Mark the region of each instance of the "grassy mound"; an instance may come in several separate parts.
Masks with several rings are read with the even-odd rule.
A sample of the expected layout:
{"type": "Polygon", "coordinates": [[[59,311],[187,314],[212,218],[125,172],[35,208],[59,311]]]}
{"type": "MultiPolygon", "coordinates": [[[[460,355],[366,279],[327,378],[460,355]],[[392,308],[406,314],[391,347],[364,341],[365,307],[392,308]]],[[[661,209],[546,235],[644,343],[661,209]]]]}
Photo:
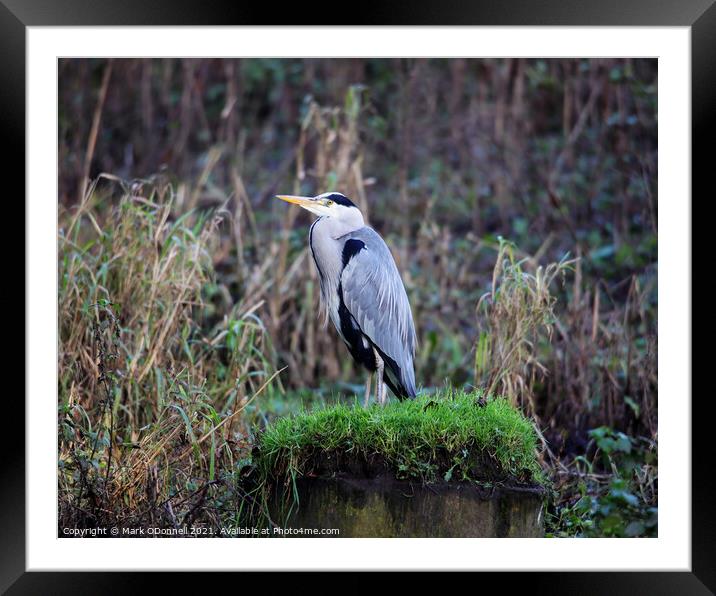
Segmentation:
{"type": "Polygon", "coordinates": [[[399,479],[412,479],[430,483],[446,481],[468,481],[484,484],[532,485],[545,484],[545,479],[537,460],[537,440],[531,423],[504,399],[484,399],[480,392],[470,393],[448,391],[436,396],[425,396],[409,401],[391,401],[385,408],[375,405],[366,409],[357,404],[353,406],[337,405],[276,420],[259,436],[254,454],[254,462],[262,478],[277,480],[303,476],[345,474],[370,477],[389,472],[399,479]]]}

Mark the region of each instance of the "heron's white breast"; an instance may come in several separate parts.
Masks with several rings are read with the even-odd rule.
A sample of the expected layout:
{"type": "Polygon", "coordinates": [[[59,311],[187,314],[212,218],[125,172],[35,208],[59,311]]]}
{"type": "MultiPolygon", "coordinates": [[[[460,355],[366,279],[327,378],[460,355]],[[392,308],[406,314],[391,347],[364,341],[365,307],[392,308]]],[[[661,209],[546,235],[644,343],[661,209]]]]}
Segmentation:
{"type": "Polygon", "coordinates": [[[321,311],[329,317],[340,334],[340,321],[338,313],[339,304],[338,291],[342,269],[342,243],[332,237],[332,229],[330,218],[323,217],[316,220],[312,225],[309,232],[309,245],[312,253],[313,259],[318,271],[321,291],[321,311]]]}

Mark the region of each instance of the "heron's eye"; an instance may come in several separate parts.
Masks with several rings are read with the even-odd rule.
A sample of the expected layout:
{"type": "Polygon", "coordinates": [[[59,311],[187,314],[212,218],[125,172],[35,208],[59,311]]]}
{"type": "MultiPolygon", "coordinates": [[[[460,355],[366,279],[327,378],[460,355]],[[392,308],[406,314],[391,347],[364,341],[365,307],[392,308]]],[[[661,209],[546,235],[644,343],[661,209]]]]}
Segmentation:
{"type": "Polygon", "coordinates": [[[333,201],[331,200],[327,200],[326,203],[327,206],[331,206],[333,205],[333,201]]]}

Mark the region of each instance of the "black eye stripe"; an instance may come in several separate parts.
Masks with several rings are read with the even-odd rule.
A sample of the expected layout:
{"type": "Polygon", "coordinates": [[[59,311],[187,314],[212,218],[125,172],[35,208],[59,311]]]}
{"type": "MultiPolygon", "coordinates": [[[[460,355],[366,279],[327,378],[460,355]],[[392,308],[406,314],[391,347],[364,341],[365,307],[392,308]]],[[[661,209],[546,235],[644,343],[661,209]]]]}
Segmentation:
{"type": "Polygon", "coordinates": [[[327,200],[331,200],[336,203],[343,206],[350,207],[355,207],[355,204],[349,199],[343,195],[338,193],[334,193],[326,197],[327,200]]]}

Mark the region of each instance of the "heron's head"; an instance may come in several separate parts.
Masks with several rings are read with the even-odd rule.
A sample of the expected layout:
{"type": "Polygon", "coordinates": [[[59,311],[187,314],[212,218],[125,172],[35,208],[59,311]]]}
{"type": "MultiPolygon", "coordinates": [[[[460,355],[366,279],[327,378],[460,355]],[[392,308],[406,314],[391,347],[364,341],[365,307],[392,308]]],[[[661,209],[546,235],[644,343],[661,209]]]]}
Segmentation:
{"type": "Polygon", "coordinates": [[[277,195],[278,198],[284,201],[298,205],[312,213],[319,216],[333,218],[339,221],[352,222],[362,218],[360,211],[353,202],[344,195],[337,192],[328,192],[314,197],[307,197],[288,195],[277,195]]]}

